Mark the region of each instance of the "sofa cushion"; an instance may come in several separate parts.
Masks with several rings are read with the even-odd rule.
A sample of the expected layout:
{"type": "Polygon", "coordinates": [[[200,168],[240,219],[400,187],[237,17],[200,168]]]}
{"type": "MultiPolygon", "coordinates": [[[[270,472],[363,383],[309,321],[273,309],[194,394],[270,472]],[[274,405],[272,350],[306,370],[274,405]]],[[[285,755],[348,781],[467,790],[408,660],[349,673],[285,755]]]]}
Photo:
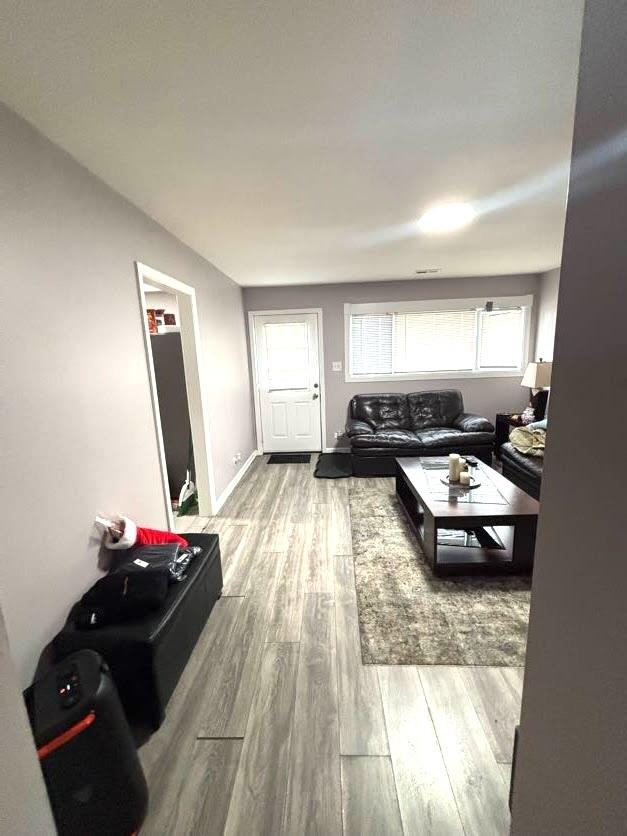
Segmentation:
{"type": "Polygon", "coordinates": [[[351,440],[352,446],[358,448],[410,448],[414,449],[422,446],[415,433],[410,430],[396,429],[383,429],[369,435],[362,435],[354,436],[351,440]]]}
{"type": "Polygon", "coordinates": [[[493,434],[488,432],[464,432],[460,430],[444,427],[421,430],[415,434],[421,445],[428,448],[437,447],[470,447],[480,445],[492,444],[494,438],[493,434]]]}
{"type": "Polygon", "coordinates": [[[435,427],[441,428],[452,427],[454,421],[463,411],[463,402],[461,394],[458,390],[442,390],[436,391],[410,393],[407,397],[409,412],[410,427],[414,430],[419,431],[426,428],[435,427]]]}
{"type": "Polygon", "coordinates": [[[352,398],[350,406],[350,413],[351,417],[367,423],[374,429],[409,429],[409,415],[406,395],[399,393],[386,393],[384,394],[369,394],[357,395],[352,398]]]}

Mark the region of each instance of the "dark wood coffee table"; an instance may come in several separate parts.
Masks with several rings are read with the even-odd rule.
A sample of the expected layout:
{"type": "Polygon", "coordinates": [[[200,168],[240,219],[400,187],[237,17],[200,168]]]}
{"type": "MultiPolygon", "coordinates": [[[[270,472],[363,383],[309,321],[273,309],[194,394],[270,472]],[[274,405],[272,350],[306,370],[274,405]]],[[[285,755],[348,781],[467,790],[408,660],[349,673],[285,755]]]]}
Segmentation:
{"type": "Polygon", "coordinates": [[[396,494],[435,574],[506,573],[526,573],[532,569],[539,503],[486,464],[479,462],[471,471],[482,484],[473,490],[447,486],[440,481],[441,476],[448,473],[448,459],[436,457],[397,458],[396,494]]]}

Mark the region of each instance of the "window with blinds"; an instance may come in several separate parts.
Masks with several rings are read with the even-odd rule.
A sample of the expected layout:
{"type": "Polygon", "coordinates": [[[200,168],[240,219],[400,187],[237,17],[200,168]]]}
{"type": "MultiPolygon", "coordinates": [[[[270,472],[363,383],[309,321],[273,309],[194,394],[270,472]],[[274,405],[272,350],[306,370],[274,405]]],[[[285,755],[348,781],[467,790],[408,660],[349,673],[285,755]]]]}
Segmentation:
{"type": "Polygon", "coordinates": [[[347,367],[352,377],[392,377],[396,375],[409,376],[413,374],[509,372],[522,371],[526,338],[527,319],[524,305],[499,306],[482,303],[480,308],[473,300],[460,301],[442,303],[440,310],[435,303],[427,303],[422,310],[411,310],[408,303],[400,304],[396,311],[393,305],[348,306],[347,323],[347,367]],[[389,309],[358,312],[359,307],[389,309]]]}
{"type": "Polygon", "coordinates": [[[521,367],[524,335],[524,317],[522,307],[512,309],[499,309],[488,311],[483,310],[479,312],[479,340],[477,358],[477,365],[479,369],[517,369],[521,367]]]}
{"type": "Polygon", "coordinates": [[[352,315],[350,321],[350,339],[351,373],[355,375],[376,375],[393,373],[393,314],[362,314],[352,315]]]}
{"type": "Polygon", "coordinates": [[[473,370],[474,369],[476,337],[476,315],[474,310],[446,310],[414,313],[395,314],[395,373],[473,370]]]}

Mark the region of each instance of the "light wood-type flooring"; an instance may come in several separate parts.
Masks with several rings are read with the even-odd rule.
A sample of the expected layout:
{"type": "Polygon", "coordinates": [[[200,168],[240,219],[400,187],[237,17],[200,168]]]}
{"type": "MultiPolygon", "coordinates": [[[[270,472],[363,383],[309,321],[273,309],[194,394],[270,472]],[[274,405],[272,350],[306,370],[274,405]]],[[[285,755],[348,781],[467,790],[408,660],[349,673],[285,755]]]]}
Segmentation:
{"type": "MultiPolygon", "coordinates": [[[[314,455],[310,465],[266,465],[267,457],[259,457],[216,518],[183,518],[180,530],[217,532],[220,536],[224,578],[223,597],[217,602],[168,707],[165,722],[140,750],[150,789],[150,809],[141,834],[311,834],[501,834],[509,833],[508,792],[513,730],[518,720],[523,670],[514,668],[362,665],[352,557],[348,493],[351,480],[313,479],[314,455]]],[[[384,481],[372,478],[364,489],[380,490],[384,481]]]]}

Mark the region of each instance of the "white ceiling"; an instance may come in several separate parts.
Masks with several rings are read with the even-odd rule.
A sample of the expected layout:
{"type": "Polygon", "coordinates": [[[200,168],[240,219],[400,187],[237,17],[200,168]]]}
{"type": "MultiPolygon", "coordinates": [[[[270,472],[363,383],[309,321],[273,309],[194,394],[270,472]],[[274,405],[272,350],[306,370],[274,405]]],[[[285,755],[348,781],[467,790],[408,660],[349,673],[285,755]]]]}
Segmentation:
{"type": "Polygon", "coordinates": [[[440,267],[442,276],[536,272],[556,266],[560,260],[583,0],[277,0],[51,0],[3,0],[0,42],[0,95],[17,111],[99,176],[242,285],[285,284],[413,277],[415,269],[440,267]],[[484,214],[468,229],[442,238],[417,235],[412,222],[426,207],[449,198],[477,201],[484,214]]]}

